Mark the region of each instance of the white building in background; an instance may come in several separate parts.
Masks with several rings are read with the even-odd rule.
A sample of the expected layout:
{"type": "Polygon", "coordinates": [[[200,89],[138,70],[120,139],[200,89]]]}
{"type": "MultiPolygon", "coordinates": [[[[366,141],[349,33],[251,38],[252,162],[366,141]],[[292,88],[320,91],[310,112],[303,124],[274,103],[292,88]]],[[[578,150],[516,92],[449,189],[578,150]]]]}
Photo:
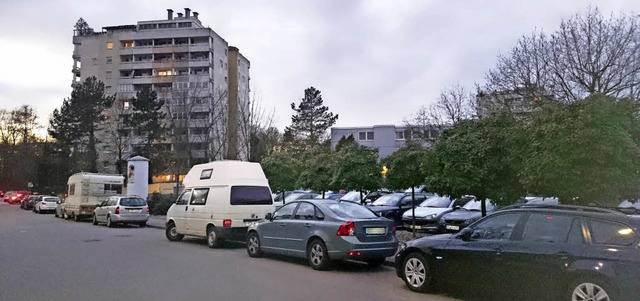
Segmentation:
{"type": "MultiPolygon", "coordinates": [[[[250,85],[249,60],[214,31],[202,24],[198,13],[185,8],[183,13],[173,14],[173,10],[169,9],[165,20],[139,21],[134,25],[104,26],[100,32],[90,32],[74,31],[73,74],[73,86],[87,78],[94,76],[105,84],[107,94],[116,94],[117,100],[115,105],[120,106],[125,112],[130,111],[130,99],[135,97],[137,91],[146,86],[155,90],[160,98],[166,100],[165,109],[171,119],[178,120],[183,119],[189,141],[178,142],[170,139],[156,146],[179,152],[184,151],[184,159],[191,157],[190,165],[226,158],[246,160],[248,156],[248,143],[240,128],[248,118],[250,85]],[[191,150],[191,156],[187,156],[187,149],[191,150]]],[[[111,172],[115,170],[114,155],[117,145],[113,143],[102,143],[99,147],[99,169],[111,172]]],[[[142,142],[135,128],[122,130],[130,138],[121,147],[127,154],[133,154],[142,142]]]]}

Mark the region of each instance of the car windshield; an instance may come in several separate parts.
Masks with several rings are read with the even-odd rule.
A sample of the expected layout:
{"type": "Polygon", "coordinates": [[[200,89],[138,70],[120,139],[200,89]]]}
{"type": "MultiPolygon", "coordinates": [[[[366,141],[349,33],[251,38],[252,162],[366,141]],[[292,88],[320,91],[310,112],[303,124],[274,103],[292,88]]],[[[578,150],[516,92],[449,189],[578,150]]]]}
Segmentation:
{"type": "Polygon", "coordinates": [[[345,194],[345,195],[340,198],[340,200],[343,200],[355,202],[360,202],[360,192],[356,191],[352,191],[345,194]]]}
{"type": "Polygon", "coordinates": [[[60,199],[56,197],[50,197],[46,198],[43,198],[43,201],[46,202],[56,202],[60,201],[60,199]]]}
{"type": "MultiPolygon", "coordinates": [[[[461,208],[464,209],[471,211],[481,211],[481,202],[478,200],[472,200],[474,201],[470,201],[461,208]]],[[[495,207],[490,201],[486,200],[485,199],[486,206],[486,210],[488,211],[492,211],[496,208],[495,207]]]]}
{"type": "Polygon", "coordinates": [[[449,198],[445,197],[433,196],[422,202],[419,206],[420,207],[425,207],[442,208],[446,208],[450,206],[451,201],[449,198]]]}
{"type": "Polygon", "coordinates": [[[375,201],[371,204],[374,206],[398,206],[398,203],[403,196],[403,195],[390,194],[388,195],[384,195],[380,197],[375,201]]]}
{"type": "Polygon", "coordinates": [[[377,218],[377,215],[376,215],[365,207],[361,205],[349,202],[340,202],[336,203],[331,203],[326,205],[331,211],[337,215],[342,218],[349,219],[366,219],[377,218]]]}
{"type": "Polygon", "coordinates": [[[125,206],[144,206],[146,205],[146,201],[144,199],[140,198],[122,198],[120,201],[120,205],[125,206]]]}

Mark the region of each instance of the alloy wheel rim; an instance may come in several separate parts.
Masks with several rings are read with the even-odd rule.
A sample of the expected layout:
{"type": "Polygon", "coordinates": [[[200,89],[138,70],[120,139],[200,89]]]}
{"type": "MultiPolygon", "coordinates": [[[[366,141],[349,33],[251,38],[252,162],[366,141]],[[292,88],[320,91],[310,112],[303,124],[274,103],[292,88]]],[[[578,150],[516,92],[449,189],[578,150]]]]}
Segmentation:
{"type": "Polygon", "coordinates": [[[170,230],[170,234],[172,237],[176,237],[177,235],[177,231],[175,227],[172,227],[170,230]]]}
{"type": "Polygon", "coordinates": [[[215,243],[216,236],[215,238],[215,233],[214,231],[210,231],[210,232],[208,236],[208,241],[210,245],[213,245],[214,241],[215,243]]]}
{"type": "Polygon", "coordinates": [[[424,265],[421,261],[416,258],[411,258],[406,262],[404,271],[407,282],[413,287],[419,287],[423,285],[425,281],[426,277],[426,270],[424,265]]]}
{"type": "Polygon", "coordinates": [[[572,294],[572,301],[610,301],[610,297],[603,288],[595,284],[591,283],[582,283],[575,288],[572,294]]]}
{"type": "Polygon", "coordinates": [[[316,245],[312,246],[311,253],[311,260],[313,264],[317,266],[318,265],[322,262],[324,256],[322,246],[319,244],[314,244],[316,245]]]}
{"type": "Polygon", "coordinates": [[[258,245],[257,237],[253,236],[249,239],[249,245],[248,245],[250,254],[254,254],[257,253],[258,245]]]}

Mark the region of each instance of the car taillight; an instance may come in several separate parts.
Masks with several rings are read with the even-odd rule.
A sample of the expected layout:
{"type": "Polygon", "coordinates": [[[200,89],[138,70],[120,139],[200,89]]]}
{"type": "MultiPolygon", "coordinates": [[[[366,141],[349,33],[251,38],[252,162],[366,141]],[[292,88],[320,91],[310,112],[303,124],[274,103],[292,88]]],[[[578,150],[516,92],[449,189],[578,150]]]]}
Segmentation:
{"type": "Polygon", "coordinates": [[[396,224],[395,223],[393,226],[393,232],[395,235],[397,228],[396,224]]]}
{"type": "Polygon", "coordinates": [[[230,227],[232,224],[232,220],[228,219],[224,219],[226,220],[223,220],[223,227],[230,227]]]}
{"type": "Polygon", "coordinates": [[[120,214],[120,210],[119,205],[117,208],[116,206],[115,213],[116,214],[120,214]]]}
{"type": "Polygon", "coordinates": [[[151,212],[150,211],[149,207],[147,207],[146,210],[147,213],[151,212]]]}
{"type": "Polygon", "coordinates": [[[337,232],[337,235],[340,236],[349,236],[354,235],[355,226],[353,222],[351,221],[341,225],[340,226],[337,232]]]}
{"type": "Polygon", "coordinates": [[[361,256],[361,252],[357,251],[351,251],[346,254],[351,257],[361,256]]]}

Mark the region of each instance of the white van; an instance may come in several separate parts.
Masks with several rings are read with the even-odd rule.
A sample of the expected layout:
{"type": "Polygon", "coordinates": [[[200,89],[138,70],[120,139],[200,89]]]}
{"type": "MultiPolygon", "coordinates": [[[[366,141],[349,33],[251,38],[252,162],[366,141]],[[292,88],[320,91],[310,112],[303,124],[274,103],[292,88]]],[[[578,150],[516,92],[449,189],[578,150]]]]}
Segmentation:
{"type": "Polygon", "coordinates": [[[109,196],[118,195],[122,193],[124,177],[121,175],[90,173],[81,172],[70,176],[68,180],[68,195],[65,201],[63,209],[63,218],[68,219],[72,218],[76,221],[82,218],[88,218],[92,217],[93,212],[96,206],[108,198],[109,196]]]}
{"type": "Polygon", "coordinates": [[[216,161],[193,166],[183,179],[184,190],[167,212],[166,223],[166,237],[171,241],[179,241],[186,235],[206,237],[208,246],[212,248],[217,247],[223,239],[235,239],[244,240],[249,224],[264,218],[265,214],[274,212],[274,207],[270,188],[266,177],[259,163],[236,161],[216,161]]]}

